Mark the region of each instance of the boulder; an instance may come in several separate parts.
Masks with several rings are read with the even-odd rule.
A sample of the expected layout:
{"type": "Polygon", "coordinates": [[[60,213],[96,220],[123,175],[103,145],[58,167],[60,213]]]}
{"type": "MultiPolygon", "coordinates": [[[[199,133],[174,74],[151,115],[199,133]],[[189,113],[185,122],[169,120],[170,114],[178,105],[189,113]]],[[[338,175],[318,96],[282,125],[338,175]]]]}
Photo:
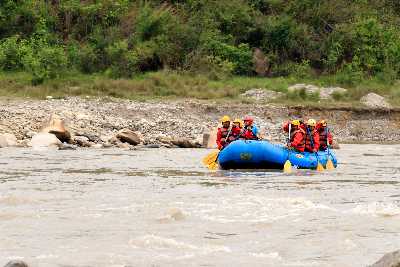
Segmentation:
{"type": "Polygon", "coordinates": [[[216,141],[218,128],[216,127],[203,134],[203,147],[208,148],[213,148],[211,149],[217,148],[217,146],[216,141]]]}
{"type": "Polygon", "coordinates": [[[9,262],[3,267],[28,267],[28,266],[25,262],[17,260],[14,260],[9,262]]]}
{"type": "Polygon", "coordinates": [[[320,92],[320,98],[323,99],[330,99],[335,94],[343,95],[347,93],[348,91],[347,89],[339,87],[323,87],[322,89],[321,87],[319,94],[320,92]]]}
{"type": "Polygon", "coordinates": [[[89,139],[87,137],[83,136],[74,136],[73,139],[75,143],[82,147],[89,147],[90,145],[89,139]]]}
{"type": "Polygon", "coordinates": [[[201,147],[201,144],[195,141],[187,139],[188,138],[173,138],[171,142],[174,145],[183,148],[197,148],[201,147]]]}
{"type": "Polygon", "coordinates": [[[84,132],[78,132],[80,133],[75,133],[75,136],[80,136],[85,137],[89,140],[88,141],[97,143],[102,141],[102,139],[96,134],[84,132]]]}
{"type": "Polygon", "coordinates": [[[263,77],[267,76],[268,72],[269,74],[270,65],[267,58],[261,49],[257,48],[254,50],[253,57],[253,62],[254,70],[257,74],[258,76],[263,77]]]}
{"type": "Polygon", "coordinates": [[[166,144],[168,145],[172,144],[172,137],[168,136],[164,134],[159,134],[156,138],[156,140],[162,143],[162,144],[166,144]]]}
{"type": "Polygon", "coordinates": [[[253,99],[259,101],[266,101],[273,100],[277,98],[282,97],[284,94],[280,92],[276,92],[271,90],[261,89],[251,89],[246,91],[246,92],[240,95],[243,97],[245,97],[253,99]]]}
{"type": "Polygon", "coordinates": [[[391,106],[385,99],[385,98],[377,94],[373,93],[369,93],[361,98],[360,101],[363,104],[370,108],[377,109],[390,109],[391,107],[391,106]]]}
{"type": "Polygon", "coordinates": [[[7,133],[5,134],[1,134],[0,137],[0,148],[7,147],[16,146],[18,145],[17,138],[12,134],[7,133]]]}
{"type": "Polygon", "coordinates": [[[384,255],[381,259],[372,265],[369,266],[372,267],[400,267],[400,250],[398,250],[384,255]]]}
{"type": "Polygon", "coordinates": [[[133,149],[133,146],[128,143],[118,143],[117,146],[122,149],[127,149],[125,150],[133,149]]]}
{"type": "Polygon", "coordinates": [[[62,118],[54,114],[53,114],[45,124],[41,131],[43,133],[49,133],[53,134],[62,142],[69,142],[71,138],[70,132],[66,129],[65,124],[62,118]]]}
{"type": "Polygon", "coordinates": [[[60,140],[53,134],[47,133],[39,133],[34,136],[33,137],[29,143],[29,146],[34,147],[32,148],[36,149],[53,148],[58,149],[62,144],[60,140]]]}
{"type": "Polygon", "coordinates": [[[122,129],[116,134],[116,138],[118,138],[121,142],[125,142],[130,144],[133,145],[137,145],[144,142],[141,134],[137,132],[132,131],[128,129],[122,129]]]}

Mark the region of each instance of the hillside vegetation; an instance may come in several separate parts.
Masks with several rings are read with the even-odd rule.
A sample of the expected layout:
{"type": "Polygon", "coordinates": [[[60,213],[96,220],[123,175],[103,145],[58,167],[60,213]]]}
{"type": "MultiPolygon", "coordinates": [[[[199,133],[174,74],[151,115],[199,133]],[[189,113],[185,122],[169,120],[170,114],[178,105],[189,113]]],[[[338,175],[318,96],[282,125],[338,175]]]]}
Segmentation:
{"type": "MultiPolygon", "coordinates": [[[[52,84],[51,80],[66,81],[72,76],[92,81],[94,76],[112,80],[117,79],[141,81],[154,72],[170,75],[175,79],[193,77],[197,80],[207,79],[209,83],[229,80],[234,76],[256,76],[252,53],[257,48],[262,51],[266,60],[266,77],[286,77],[294,81],[308,80],[321,81],[353,87],[357,87],[370,81],[383,87],[388,95],[399,97],[396,82],[400,75],[400,2],[396,0],[243,0],[175,0],[163,1],[101,0],[23,0],[19,1],[3,0],[0,4],[0,68],[3,91],[12,90],[29,85],[52,84]]],[[[168,89],[174,91],[168,86],[180,86],[172,83],[164,86],[164,93],[150,91],[149,94],[168,95],[168,89]]],[[[187,85],[184,90],[186,95],[196,96],[187,85]]],[[[213,93],[217,97],[230,97],[230,92],[223,94],[213,93]]],[[[219,87],[205,86],[211,90],[219,87]]]]}

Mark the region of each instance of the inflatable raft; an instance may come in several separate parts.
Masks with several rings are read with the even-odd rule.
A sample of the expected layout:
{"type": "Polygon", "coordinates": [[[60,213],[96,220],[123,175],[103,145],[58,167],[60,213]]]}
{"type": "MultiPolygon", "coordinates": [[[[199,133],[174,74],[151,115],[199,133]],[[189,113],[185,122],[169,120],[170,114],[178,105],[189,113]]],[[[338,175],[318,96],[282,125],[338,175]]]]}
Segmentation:
{"type": "Polygon", "coordinates": [[[293,166],[302,169],[317,169],[318,160],[325,168],[329,157],[332,161],[336,169],[337,166],[337,160],[332,150],[326,151],[320,151],[316,153],[312,153],[306,152],[300,153],[296,151],[287,149],[287,148],[281,145],[272,144],[267,141],[238,140],[233,142],[220,152],[218,158],[218,163],[222,169],[283,169],[284,164],[288,158],[293,166]]]}

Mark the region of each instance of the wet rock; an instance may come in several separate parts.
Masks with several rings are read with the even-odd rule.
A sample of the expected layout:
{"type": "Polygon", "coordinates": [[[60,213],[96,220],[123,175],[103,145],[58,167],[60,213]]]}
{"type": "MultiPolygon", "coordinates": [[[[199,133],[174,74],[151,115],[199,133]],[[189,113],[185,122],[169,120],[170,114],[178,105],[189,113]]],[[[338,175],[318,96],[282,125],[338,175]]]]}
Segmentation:
{"type": "Polygon", "coordinates": [[[148,144],[144,146],[146,147],[144,148],[159,148],[162,146],[159,144],[148,144]]]}
{"type": "Polygon", "coordinates": [[[197,148],[201,147],[201,144],[195,141],[185,138],[175,138],[171,141],[172,143],[172,144],[178,147],[183,148],[197,148]]]}
{"type": "Polygon", "coordinates": [[[74,136],[73,139],[75,143],[82,147],[90,147],[90,143],[88,138],[84,136],[74,136]]]}
{"type": "Polygon", "coordinates": [[[28,267],[28,266],[25,262],[17,260],[14,260],[9,262],[3,267],[28,267]]]}
{"type": "Polygon", "coordinates": [[[54,114],[53,114],[45,124],[46,125],[42,128],[41,132],[54,134],[61,142],[69,142],[71,138],[71,135],[65,126],[64,120],[60,117],[54,114]]]}
{"type": "Polygon", "coordinates": [[[103,146],[104,148],[108,148],[113,147],[113,144],[109,143],[104,143],[103,146]]]}
{"type": "Polygon", "coordinates": [[[141,143],[142,143],[142,137],[140,133],[132,131],[128,129],[123,129],[119,131],[116,136],[121,142],[125,142],[130,144],[133,145],[137,145],[141,143]]]}
{"type": "Polygon", "coordinates": [[[52,148],[58,149],[62,144],[60,140],[53,134],[47,133],[39,133],[35,135],[29,143],[29,147],[30,146],[35,149],[52,148]]]}
{"type": "Polygon", "coordinates": [[[385,98],[377,94],[373,93],[369,93],[361,98],[360,101],[363,104],[370,108],[379,109],[390,109],[391,107],[391,106],[385,99],[385,98]]]}
{"type": "Polygon", "coordinates": [[[280,92],[277,92],[270,90],[259,88],[261,89],[251,89],[246,91],[246,92],[240,95],[243,97],[250,98],[255,100],[258,101],[267,101],[276,99],[283,96],[284,94],[280,92]]]}
{"type": "Polygon", "coordinates": [[[128,149],[126,150],[133,149],[133,146],[128,143],[118,143],[117,146],[122,149],[128,149]]]}
{"type": "Polygon", "coordinates": [[[18,145],[17,140],[17,138],[12,134],[7,133],[5,134],[1,134],[0,137],[0,148],[16,146],[18,145]]]}
{"type": "Polygon", "coordinates": [[[400,267],[400,250],[398,250],[384,255],[381,259],[369,267],[400,267]]]}
{"type": "Polygon", "coordinates": [[[71,144],[64,143],[60,145],[59,150],[76,150],[77,148],[77,146],[72,144],[71,144]]]}
{"type": "Polygon", "coordinates": [[[256,72],[258,76],[263,77],[267,76],[268,72],[269,74],[270,65],[268,60],[264,53],[263,53],[261,49],[257,48],[254,50],[253,57],[253,61],[254,71],[256,72]]]}

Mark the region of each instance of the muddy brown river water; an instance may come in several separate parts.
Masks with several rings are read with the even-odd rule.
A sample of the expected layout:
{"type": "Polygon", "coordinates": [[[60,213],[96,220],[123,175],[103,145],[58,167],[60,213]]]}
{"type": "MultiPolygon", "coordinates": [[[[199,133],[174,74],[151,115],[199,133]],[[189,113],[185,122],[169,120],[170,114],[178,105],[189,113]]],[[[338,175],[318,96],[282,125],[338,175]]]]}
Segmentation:
{"type": "Polygon", "coordinates": [[[102,150],[54,151],[35,151],[27,149],[0,149],[0,267],[12,259],[22,259],[34,267],[64,267],[181,266],[302,266],[343,267],[366,266],[373,263],[385,253],[400,248],[400,146],[366,145],[344,145],[336,153],[340,163],[338,169],[328,172],[298,171],[288,176],[280,172],[228,171],[209,172],[199,161],[209,150],[173,149],[151,149],[143,151],[102,150]]]}

